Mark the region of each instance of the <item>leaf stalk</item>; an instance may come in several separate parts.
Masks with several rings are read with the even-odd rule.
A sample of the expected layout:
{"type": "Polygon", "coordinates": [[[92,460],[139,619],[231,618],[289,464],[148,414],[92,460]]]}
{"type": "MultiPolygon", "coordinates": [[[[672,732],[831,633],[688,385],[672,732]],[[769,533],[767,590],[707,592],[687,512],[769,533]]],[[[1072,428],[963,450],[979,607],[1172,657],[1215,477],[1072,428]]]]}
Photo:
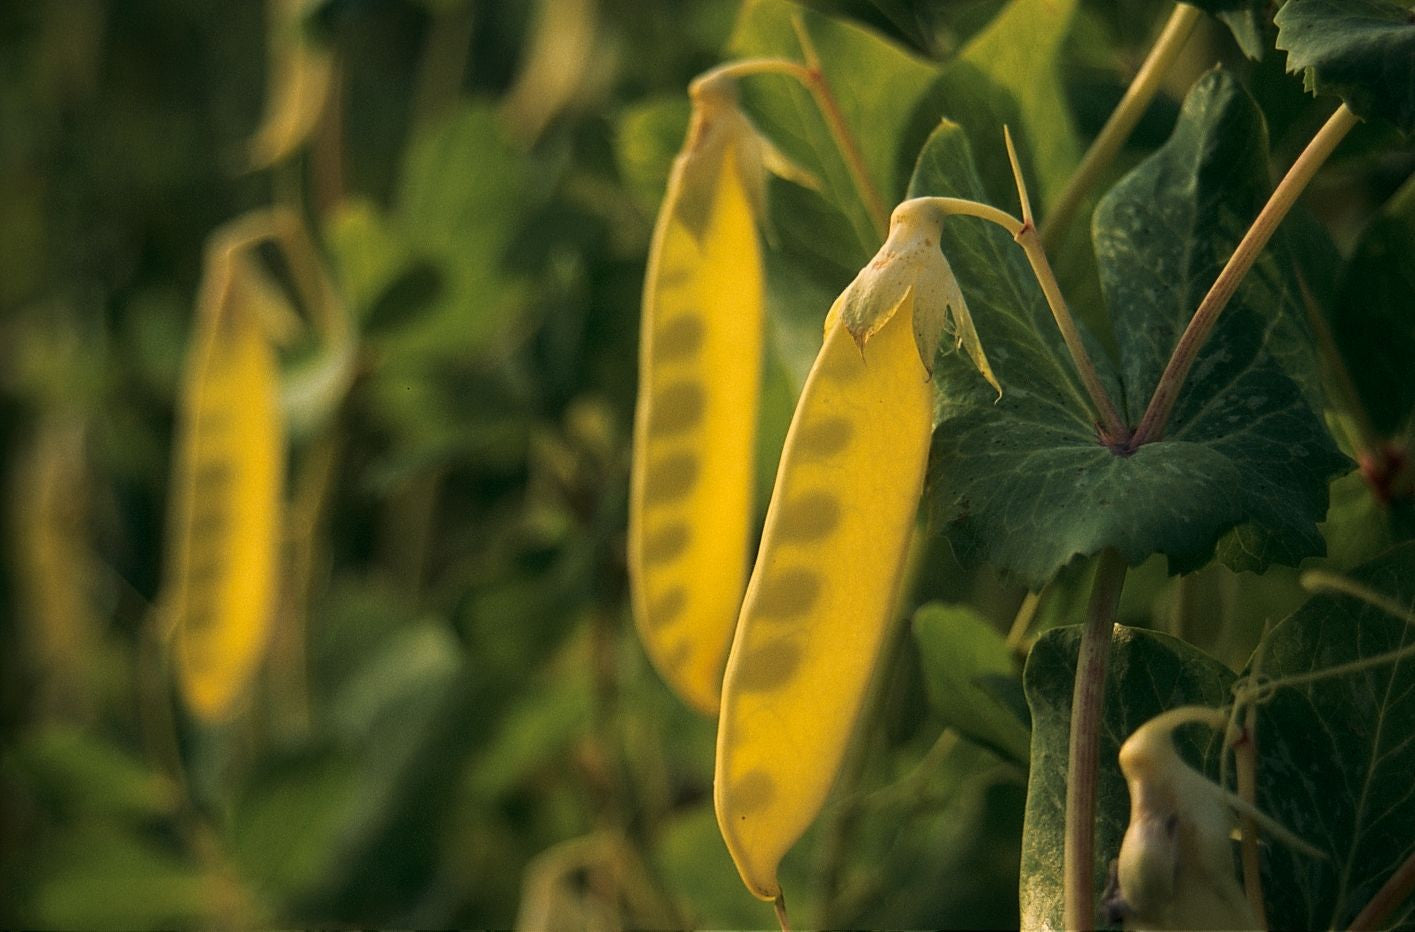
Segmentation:
{"type": "MultiPolygon", "coordinates": [[[[1099,420],[1103,441],[1110,445],[1124,443],[1128,435],[1128,430],[1100,380],[1082,340],[1043,248],[1035,226],[991,205],[965,199],[949,197],[923,197],[943,213],[976,217],[995,224],[1007,231],[1023,250],[1039,284],[1099,420]]],[[[1019,173],[1018,178],[1024,213],[1030,213],[1030,207],[1019,173]]]]}
{"type": "Polygon", "coordinates": [[[1312,139],[1279,183],[1194,313],[1178,342],[1159,380],[1141,421],[1129,443],[1131,451],[1146,443],[1161,439],[1183,383],[1198,354],[1230,299],[1302,192],[1359,118],[1343,103],[1312,139]]]}

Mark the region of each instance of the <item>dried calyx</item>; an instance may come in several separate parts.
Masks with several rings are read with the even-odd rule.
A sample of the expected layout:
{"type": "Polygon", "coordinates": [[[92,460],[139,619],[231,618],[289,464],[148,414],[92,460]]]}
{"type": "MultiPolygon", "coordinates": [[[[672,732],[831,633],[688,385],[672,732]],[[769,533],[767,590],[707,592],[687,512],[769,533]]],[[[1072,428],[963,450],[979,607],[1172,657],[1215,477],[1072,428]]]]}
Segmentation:
{"type": "Polygon", "coordinates": [[[946,336],[952,336],[956,348],[964,349],[980,373],[1001,397],[1001,388],[990,366],[955,275],[939,245],[945,211],[931,198],[918,198],[901,203],[893,212],[888,238],[873,259],[861,271],[835,302],[826,320],[827,330],[839,319],[861,348],[888,320],[901,311],[912,315],[915,341],[925,372],[931,377],[934,359],[946,336]]]}

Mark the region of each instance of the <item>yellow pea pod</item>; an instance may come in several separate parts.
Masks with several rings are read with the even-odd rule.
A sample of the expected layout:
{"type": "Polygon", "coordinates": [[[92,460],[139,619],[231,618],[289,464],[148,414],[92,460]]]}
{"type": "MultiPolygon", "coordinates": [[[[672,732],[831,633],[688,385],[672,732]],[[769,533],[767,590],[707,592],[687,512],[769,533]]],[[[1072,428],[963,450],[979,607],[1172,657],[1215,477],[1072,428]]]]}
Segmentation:
{"type": "Polygon", "coordinates": [[[912,308],[904,305],[860,351],[842,321],[834,324],[807,379],[786,440],[758,557],[748,588],[726,673],[718,736],[715,793],[720,827],[745,883],[754,895],[771,901],[781,893],[775,872],[782,856],[803,833],[824,803],[856,721],[894,609],[922,486],[930,439],[932,392],[911,333],[912,308]]]}
{"type": "Polygon", "coordinates": [[[709,716],[717,713],[723,666],[744,585],[752,530],[756,433],[759,404],[764,306],[762,261],[757,236],[766,146],[736,106],[735,86],[719,78],[693,85],[694,113],[684,151],[676,159],[654,233],[642,306],[638,404],[635,420],[628,531],[629,580],[636,624],[647,653],[663,677],[686,702],[709,716]]]}
{"type": "Polygon", "coordinates": [[[264,656],[276,606],[279,549],[282,538],[285,444],[280,405],[277,357],[259,306],[270,295],[235,232],[216,236],[208,250],[196,331],[187,361],[179,404],[169,531],[168,580],[164,606],[174,627],[178,684],[191,713],[204,721],[218,721],[229,716],[264,656]]]}
{"type": "Polygon", "coordinates": [[[787,435],[757,559],[745,596],[725,674],[717,744],[715,802],[720,829],[747,888],[760,899],[775,900],[782,894],[776,873],[781,858],[809,826],[826,800],[857,722],[897,604],[927,463],[932,421],[931,364],[946,332],[951,331],[986,379],[997,386],[952,272],[938,247],[944,213],[924,199],[896,207],[886,243],[830,309],[824,343],[806,381],[787,435]]]}

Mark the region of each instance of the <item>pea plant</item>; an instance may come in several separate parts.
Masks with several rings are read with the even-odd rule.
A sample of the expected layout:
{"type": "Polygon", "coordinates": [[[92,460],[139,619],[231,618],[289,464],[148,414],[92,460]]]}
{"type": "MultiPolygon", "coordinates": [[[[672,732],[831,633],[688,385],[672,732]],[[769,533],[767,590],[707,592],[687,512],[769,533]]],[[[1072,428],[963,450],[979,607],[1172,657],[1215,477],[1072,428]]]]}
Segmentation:
{"type": "MultiPolygon", "coordinates": [[[[909,711],[910,678],[921,680],[934,718],[927,751],[873,794],[921,797],[970,745],[1025,776],[1018,910],[1023,927],[1376,928],[1409,921],[1415,877],[1415,701],[1410,368],[1415,208],[1408,135],[1415,127],[1415,11],[1394,0],[1292,0],[1280,5],[1219,0],[1146,7],[1164,21],[1126,92],[1090,133],[1076,128],[1057,73],[1077,2],[1013,0],[959,48],[919,58],[923,4],[747,4],[725,60],[690,86],[691,118],[658,214],[644,283],[627,564],[635,619],[647,656],[684,703],[717,720],[713,797],[718,828],[744,885],[788,926],[793,851],[828,813],[822,872],[841,871],[883,733],[909,711]],[[1393,175],[1351,230],[1306,204],[1346,159],[1384,160],[1393,175]],[[992,579],[997,618],[953,580],[992,579]],[[1164,88],[1185,88],[1177,110],[1155,103],[1164,88]],[[786,404],[762,401],[773,379],[786,404]]],[[[861,883],[889,889],[884,870],[861,883]]]]}

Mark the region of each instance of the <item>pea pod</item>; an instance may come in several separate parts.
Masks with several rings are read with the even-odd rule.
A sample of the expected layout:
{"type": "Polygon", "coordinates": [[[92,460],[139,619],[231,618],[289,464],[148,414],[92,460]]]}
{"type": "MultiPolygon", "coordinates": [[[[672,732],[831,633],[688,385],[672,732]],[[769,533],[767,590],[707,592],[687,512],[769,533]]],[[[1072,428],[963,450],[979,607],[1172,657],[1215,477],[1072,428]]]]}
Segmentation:
{"type": "Polygon", "coordinates": [[[763,193],[765,167],[774,153],[736,106],[735,84],[721,76],[694,83],[694,113],[684,151],[676,159],[654,234],[644,292],[628,535],[629,576],[636,623],[648,654],[668,683],[692,706],[711,716],[717,712],[723,665],[745,582],[754,507],[754,469],[764,310],[762,262],[756,229],[763,193]]]}
{"type": "Polygon", "coordinates": [[[1248,929],[1261,926],[1235,874],[1231,838],[1237,824],[1236,813],[1244,814],[1286,846],[1312,857],[1324,857],[1323,853],[1241,798],[1209,780],[1181,759],[1173,742],[1173,731],[1188,723],[1202,724],[1222,732],[1230,726],[1227,711],[1190,705],[1166,711],[1141,725],[1121,746],[1118,759],[1131,798],[1130,820],[1120,848],[1105,905],[1110,919],[1127,927],[1248,929]]]}
{"type": "Polygon", "coordinates": [[[887,243],[831,308],[823,345],[805,383],[787,435],[757,559],[746,593],[725,675],[717,744],[715,799],[720,828],[747,888],[768,901],[782,894],[776,873],[780,859],[811,823],[825,801],[856,725],[898,601],[928,457],[933,410],[930,365],[946,329],[951,329],[986,377],[993,380],[952,272],[938,247],[942,214],[930,204],[913,201],[896,208],[887,243]]]}
{"type": "Polygon", "coordinates": [[[276,603],[279,547],[283,536],[282,492],[285,466],[285,440],[280,406],[278,362],[264,308],[272,293],[245,248],[257,239],[240,223],[215,236],[208,250],[196,331],[186,364],[179,405],[172,485],[167,580],[163,603],[175,633],[178,683],[185,702],[197,717],[210,721],[227,717],[264,656],[276,603]]]}

